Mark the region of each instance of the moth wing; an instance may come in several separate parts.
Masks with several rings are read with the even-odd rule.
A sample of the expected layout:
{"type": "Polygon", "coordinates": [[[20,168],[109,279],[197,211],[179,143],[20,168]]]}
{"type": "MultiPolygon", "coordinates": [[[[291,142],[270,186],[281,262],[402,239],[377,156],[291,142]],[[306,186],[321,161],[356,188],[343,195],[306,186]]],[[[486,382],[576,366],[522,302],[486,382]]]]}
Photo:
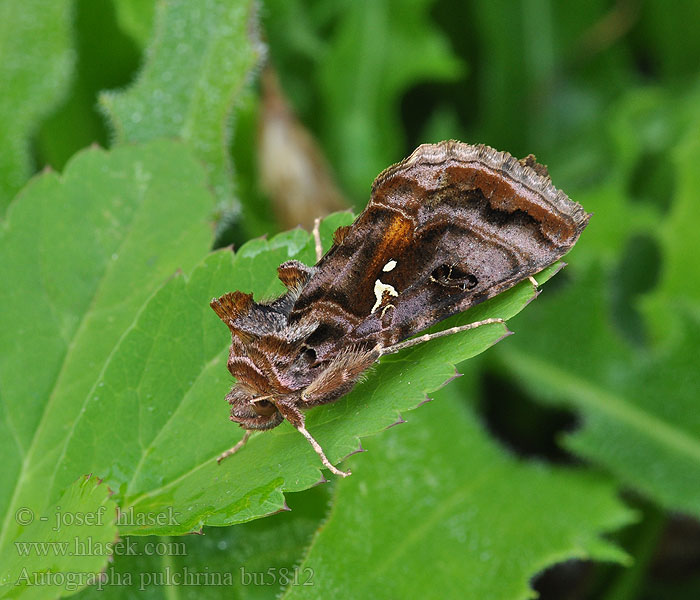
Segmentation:
{"type": "Polygon", "coordinates": [[[531,156],[521,161],[485,146],[473,146],[456,142],[420,146],[410,157],[380,174],[373,184],[371,202],[320,261],[295,302],[290,315],[290,322],[313,318],[320,324],[306,342],[322,360],[348,344],[366,348],[378,344],[387,346],[407,338],[441,320],[488,299],[558,260],[574,245],[589,219],[582,207],[553,186],[544,166],[538,165],[531,156]]]}

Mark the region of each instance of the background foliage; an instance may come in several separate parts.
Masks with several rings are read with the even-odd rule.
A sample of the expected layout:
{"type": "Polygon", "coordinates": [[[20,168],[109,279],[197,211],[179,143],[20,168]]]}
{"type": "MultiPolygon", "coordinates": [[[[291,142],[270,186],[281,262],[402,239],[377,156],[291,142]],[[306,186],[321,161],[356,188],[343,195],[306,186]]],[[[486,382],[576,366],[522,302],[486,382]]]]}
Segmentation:
{"type": "MultiPolygon", "coordinates": [[[[215,597],[445,597],[542,598],[696,598],[700,593],[700,420],[699,400],[700,270],[696,229],[700,213],[700,3],[622,0],[615,2],[400,0],[306,1],[75,0],[2,4],[0,125],[0,448],[0,595],[46,597],[79,593],[128,597],[141,587],[156,598],[178,593],[215,597]],[[351,208],[363,208],[373,176],[421,143],[451,138],[480,142],[546,163],[557,185],[595,214],[565,269],[548,283],[535,303],[529,282],[458,318],[459,322],[504,315],[516,334],[480,355],[506,332],[496,325],[387,358],[347,399],[309,413],[309,426],[335,461],[363,446],[368,450],[345,461],[354,476],[322,485],[318,460],[288,425],[252,440],[245,452],[218,469],[212,459],[241,434],[227,422],[223,397],[230,383],[225,370],[227,333],[207,306],[209,297],[237,288],[266,298],[281,291],[274,267],[291,256],[313,262],[310,236],[299,229],[283,233],[259,181],[260,127],[267,117],[258,80],[265,60],[275,67],[291,109],[318,142],[351,208]],[[97,525],[48,528],[55,515],[96,512],[101,506],[111,513],[97,525]],[[101,543],[82,555],[39,551],[31,542],[72,543],[101,543]],[[178,517],[155,524],[138,519],[170,510],[178,517]],[[133,518],[114,521],[114,505],[133,518]],[[233,242],[238,252],[211,249],[233,242]],[[118,531],[123,545],[108,548],[118,531]]],[[[323,240],[351,217],[345,212],[324,221],[323,240]]]]}

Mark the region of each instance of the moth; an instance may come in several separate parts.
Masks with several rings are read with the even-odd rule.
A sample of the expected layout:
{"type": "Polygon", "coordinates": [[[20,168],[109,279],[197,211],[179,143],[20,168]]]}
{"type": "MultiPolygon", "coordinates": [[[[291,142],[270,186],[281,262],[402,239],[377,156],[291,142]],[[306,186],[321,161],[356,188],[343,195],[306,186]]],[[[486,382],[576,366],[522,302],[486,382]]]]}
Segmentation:
{"type": "Polygon", "coordinates": [[[351,225],[335,230],[332,246],[322,258],[317,219],[314,233],[318,262],[312,267],[292,259],[279,266],[278,275],[288,292],[269,302],[254,302],[252,294],[235,291],[211,300],[211,307],[228,327],[232,337],[227,367],[236,380],[226,398],[231,407],[231,419],[246,430],[242,440],[218,458],[218,462],[241,449],[253,431],[273,429],[286,419],[309,441],[325,467],[338,476],[350,475],[334,467],[305,425],[304,409],[334,401],[350,391],[361,376],[383,356],[440,336],[503,320],[489,319],[414,338],[415,334],[444,319],[489,299],[550,265],[572,248],[591,216],[579,205],[553,186],[545,166],[538,164],[532,155],[520,160],[486,146],[449,141],[419,146],[408,158],[382,172],[373,183],[369,204],[351,225]]]}

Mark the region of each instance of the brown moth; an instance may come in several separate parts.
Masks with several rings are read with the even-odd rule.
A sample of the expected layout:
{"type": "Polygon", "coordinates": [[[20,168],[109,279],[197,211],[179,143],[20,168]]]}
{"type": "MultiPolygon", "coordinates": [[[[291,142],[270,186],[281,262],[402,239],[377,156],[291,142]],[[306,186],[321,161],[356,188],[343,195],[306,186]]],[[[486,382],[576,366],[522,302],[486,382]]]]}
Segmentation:
{"type": "Polygon", "coordinates": [[[434,324],[494,296],[560,259],[575,243],[590,217],[582,207],[553,186],[546,169],[531,155],[521,161],[486,146],[447,141],[419,146],[410,157],[382,172],[373,183],[370,203],[351,225],[337,229],[331,249],[321,258],[318,222],[314,230],[319,261],[312,268],[292,259],[278,267],[278,276],[289,292],[272,302],[255,303],[252,295],[236,291],[212,300],[211,306],[233,334],[227,368],[237,380],[226,398],[231,406],[231,419],[247,430],[242,440],[219,457],[219,461],[241,449],[253,431],[271,429],[286,419],[309,441],[326,467],[339,476],[349,475],[333,466],[305,426],[304,409],[336,400],[351,390],[358,378],[382,356],[437,337],[503,320],[490,319],[411,339],[413,335],[434,324]]]}

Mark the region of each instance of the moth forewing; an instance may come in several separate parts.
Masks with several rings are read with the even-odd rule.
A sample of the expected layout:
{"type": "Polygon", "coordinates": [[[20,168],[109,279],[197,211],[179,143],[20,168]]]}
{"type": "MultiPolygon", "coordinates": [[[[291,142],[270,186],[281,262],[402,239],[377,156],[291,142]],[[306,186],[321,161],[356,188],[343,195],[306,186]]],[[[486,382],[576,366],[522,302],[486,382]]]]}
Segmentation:
{"type": "MultiPolygon", "coordinates": [[[[304,435],[328,469],[339,475],[349,474],[335,468],[306,428],[301,410],[334,401],[346,394],[381,355],[397,352],[418,343],[503,320],[489,319],[409,339],[439,321],[470,308],[532,276],[560,258],[574,245],[590,217],[582,207],[553,186],[546,169],[530,156],[520,161],[491,148],[452,141],[420,146],[409,158],[383,171],[373,183],[370,203],[351,225],[337,229],[331,248],[322,258],[318,222],[313,229],[318,261],[314,268],[292,260],[279,266],[278,276],[289,291],[272,302],[256,303],[248,293],[232,292],[212,301],[212,307],[229,328],[232,336],[228,366],[237,381],[227,398],[231,406],[231,419],[249,431],[271,429],[286,419],[304,435]]],[[[221,455],[220,460],[238,451],[249,437],[247,432],[243,440],[221,455]]]]}

